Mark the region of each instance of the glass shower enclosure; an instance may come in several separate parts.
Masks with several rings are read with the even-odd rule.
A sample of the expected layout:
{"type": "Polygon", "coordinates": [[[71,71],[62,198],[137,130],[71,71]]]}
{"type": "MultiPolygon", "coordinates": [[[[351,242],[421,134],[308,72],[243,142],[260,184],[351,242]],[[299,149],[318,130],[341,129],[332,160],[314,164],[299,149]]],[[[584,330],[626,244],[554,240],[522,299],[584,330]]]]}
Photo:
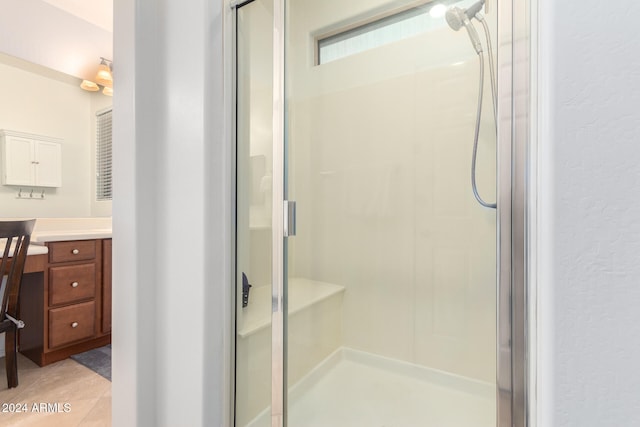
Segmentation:
{"type": "Polygon", "coordinates": [[[478,204],[470,187],[473,152],[478,191],[485,200],[496,201],[496,122],[490,72],[479,82],[479,62],[491,55],[484,38],[482,56],[473,48],[465,21],[456,32],[447,23],[453,7],[462,13],[477,6],[478,16],[468,20],[482,34],[482,18],[494,37],[497,26],[496,5],[492,2],[478,6],[472,1],[365,1],[257,0],[239,3],[236,9],[236,248],[236,339],[235,426],[496,426],[497,292],[497,211],[478,204]],[[477,114],[480,83],[482,87],[481,114],[477,114]]]}

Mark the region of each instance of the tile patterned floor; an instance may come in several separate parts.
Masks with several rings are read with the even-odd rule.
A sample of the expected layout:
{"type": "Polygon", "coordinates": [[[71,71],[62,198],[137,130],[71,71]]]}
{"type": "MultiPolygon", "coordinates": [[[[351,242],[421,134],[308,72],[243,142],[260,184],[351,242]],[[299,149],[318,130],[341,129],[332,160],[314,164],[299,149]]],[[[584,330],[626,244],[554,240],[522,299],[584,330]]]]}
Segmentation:
{"type": "Polygon", "coordinates": [[[20,354],[18,362],[19,370],[19,387],[7,390],[5,363],[4,358],[0,359],[0,426],[31,427],[46,427],[50,426],[63,427],[111,427],[111,382],[70,358],[41,368],[20,354]],[[17,412],[18,407],[24,412],[17,412]]]}

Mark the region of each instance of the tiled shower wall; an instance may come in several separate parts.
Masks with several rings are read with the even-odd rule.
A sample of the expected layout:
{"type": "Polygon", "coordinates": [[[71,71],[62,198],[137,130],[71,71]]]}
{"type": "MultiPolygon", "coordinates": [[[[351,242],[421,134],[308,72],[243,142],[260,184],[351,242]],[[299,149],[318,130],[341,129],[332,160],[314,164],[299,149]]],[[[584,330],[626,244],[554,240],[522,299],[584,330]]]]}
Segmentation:
{"type": "MultiPolygon", "coordinates": [[[[478,61],[465,32],[454,32],[447,27],[320,66],[314,66],[308,35],[339,19],[357,13],[358,2],[332,7],[325,2],[297,1],[290,6],[289,93],[290,198],[298,203],[298,234],[290,242],[289,274],[344,285],[343,337],[345,346],[415,363],[487,381],[495,379],[495,333],[496,211],[481,207],[474,201],[469,180],[478,86],[478,61]]],[[[481,193],[486,200],[495,201],[495,133],[487,72],[478,165],[478,179],[481,193]]]]}

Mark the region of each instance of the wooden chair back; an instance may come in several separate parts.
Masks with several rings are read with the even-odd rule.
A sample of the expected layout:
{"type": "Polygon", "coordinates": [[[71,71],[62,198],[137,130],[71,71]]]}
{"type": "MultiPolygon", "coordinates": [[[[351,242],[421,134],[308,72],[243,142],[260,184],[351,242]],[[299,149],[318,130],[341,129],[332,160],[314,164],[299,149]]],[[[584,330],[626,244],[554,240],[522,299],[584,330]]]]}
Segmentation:
{"type": "Polygon", "coordinates": [[[0,264],[0,288],[2,291],[0,294],[0,321],[5,320],[5,313],[16,318],[17,314],[19,290],[31,235],[35,223],[35,219],[31,220],[19,221],[0,221],[0,241],[5,244],[0,243],[0,249],[3,249],[0,264]]]}

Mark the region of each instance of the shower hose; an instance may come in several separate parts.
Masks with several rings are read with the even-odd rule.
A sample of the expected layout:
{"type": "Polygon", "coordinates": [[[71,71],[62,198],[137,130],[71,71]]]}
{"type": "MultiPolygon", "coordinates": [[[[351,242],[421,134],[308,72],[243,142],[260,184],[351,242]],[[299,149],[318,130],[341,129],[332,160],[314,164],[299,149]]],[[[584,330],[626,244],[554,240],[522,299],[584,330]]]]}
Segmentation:
{"type": "MultiPolygon", "coordinates": [[[[476,168],[480,126],[482,109],[484,78],[484,55],[481,50],[478,54],[480,72],[479,73],[479,85],[478,100],[472,157],[471,174],[472,188],[474,196],[480,205],[489,208],[496,209],[497,204],[486,202],[479,194],[476,181],[476,168]]],[[[492,100],[494,115],[494,120],[496,123],[496,130],[497,132],[496,97],[494,78],[494,72],[493,59],[490,36],[486,22],[480,14],[475,17],[482,23],[487,41],[490,66],[490,72],[492,95],[492,100]]]]}

